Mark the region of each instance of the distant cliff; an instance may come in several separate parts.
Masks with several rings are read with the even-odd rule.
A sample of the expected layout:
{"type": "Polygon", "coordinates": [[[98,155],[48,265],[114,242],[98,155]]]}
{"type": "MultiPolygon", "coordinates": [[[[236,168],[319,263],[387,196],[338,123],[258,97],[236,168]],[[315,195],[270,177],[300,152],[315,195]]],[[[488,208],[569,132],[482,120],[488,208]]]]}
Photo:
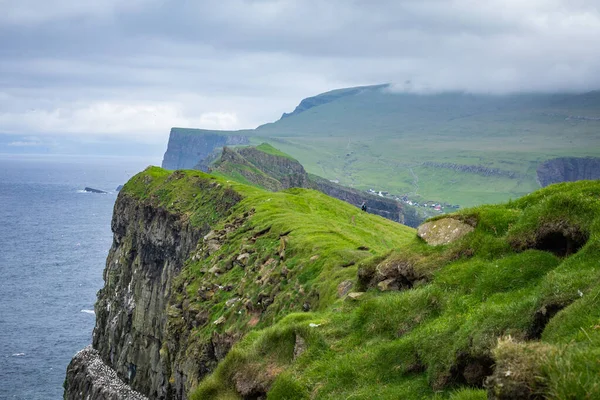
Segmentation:
{"type": "Polygon", "coordinates": [[[221,158],[213,166],[212,171],[239,178],[241,182],[256,185],[272,191],[276,191],[294,187],[314,189],[358,207],[366,201],[369,212],[382,216],[393,221],[405,224],[408,220],[412,226],[416,226],[421,222],[413,214],[409,219],[405,218],[403,205],[398,201],[373,195],[337,184],[315,175],[307,174],[302,165],[296,160],[267,144],[263,144],[257,147],[244,147],[236,149],[224,148],[221,158]]]}
{"type": "Polygon", "coordinates": [[[207,165],[203,163],[206,159],[210,159],[215,153],[219,153],[223,146],[230,145],[249,144],[248,139],[243,133],[243,131],[237,132],[213,131],[195,129],[173,128],[171,130],[167,149],[163,158],[162,167],[166,169],[190,169],[194,168],[205,170],[207,165]]]}
{"type": "MultiPolygon", "coordinates": [[[[378,85],[343,88],[305,97],[275,121],[263,124],[254,129],[232,132],[188,130],[189,135],[226,135],[251,137],[253,142],[266,142],[274,144],[300,162],[306,170],[329,179],[351,180],[357,185],[397,194],[413,193],[464,207],[485,203],[507,201],[511,198],[531,192],[537,188],[535,167],[541,161],[556,157],[556,150],[561,149],[561,157],[597,157],[600,151],[600,91],[581,93],[519,93],[502,95],[455,92],[415,92],[410,81],[398,85],[378,85]]],[[[197,143],[180,133],[172,136],[163,166],[167,168],[196,168],[205,170],[220,152],[223,145],[233,147],[233,143],[206,144],[199,138],[197,143]]]]}
{"type": "Polygon", "coordinates": [[[600,158],[594,157],[577,158],[573,157],[566,157],[562,158],[557,158],[546,161],[538,166],[537,171],[537,177],[541,186],[544,187],[554,183],[565,182],[569,182],[581,180],[587,180],[600,179],[600,158]]]}
{"type": "Polygon", "coordinates": [[[381,85],[362,86],[335,90],[320,94],[319,95],[303,99],[293,112],[289,113],[284,113],[281,118],[286,118],[301,113],[314,107],[317,107],[337,100],[343,97],[356,95],[362,92],[375,91],[387,88],[390,84],[379,84],[381,85]]]}

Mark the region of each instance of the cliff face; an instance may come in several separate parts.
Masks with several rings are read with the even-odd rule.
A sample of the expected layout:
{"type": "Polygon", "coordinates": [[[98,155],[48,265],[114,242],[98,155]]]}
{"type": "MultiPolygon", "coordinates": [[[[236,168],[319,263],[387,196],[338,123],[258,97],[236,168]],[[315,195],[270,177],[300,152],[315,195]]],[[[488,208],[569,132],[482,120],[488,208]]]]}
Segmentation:
{"type": "Polygon", "coordinates": [[[247,147],[236,149],[224,148],[220,161],[215,166],[214,170],[233,177],[240,176],[246,181],[272,191],[287,189],[294,187],[314,189],[333,197],[359,207],[363,202],[367,203],[369,212],[400,223],[406,223],[403,207],[401,203],[393,200],[376,196],[337,184],[315,175],[307,174],[303,166],[296,160],[282,153],[268,145],[264,144],[257,147],[247,147]]]}
{"type": "Polygon", "coordinates": [[[248,144],[248,138],[244,135],[237,132],[230,132],[208,131],[193,129],[172,128],[170,134],[167,151],[165,153],[162,164],[163,168],[172,170],[179,169],[190,169],[198,167],[202,170],[206,170],[206,166],[203,161],[212,157],[215,151],[219,151],[224,146],[229,145],[248,144]]]}
{"type": "MultiPolygon", "coordinates": [[[[259,189],[239,185],[229,186],[227,179],[210,176],[198,171],[169,171],[151,167],[131,179],[120,192],[115,205],[112,227],[114,238],[104,273],[105,285],[98,295],[93,344],[76,355],[67,369],[64,398],[70,400],[85,398],[91,400],[143,399],[186,400],[204,377],[213,371],[238,340],[251,330],[263,328],[293,312],[304,312],[324,306],[335,296],[341,275],[331,281],[323,280],[335,270],[345,275],[352,274],[359,261],[386,250],[389,243],[377,239],[375,234],[383,229],[390,230],[391,243],[402,243],[408,236],[408,228],[361,212],[355,208],[313,190],[294,189],[288,192],[268,193],[259,189]]],[[[275,370],[265,370],[268,375],[237,374],[234,392],[242,398],[258,398],[265,395],[275,370]]],[[[199,398],[215,398],[210,395],[199,398]]]]}
{"type": "MultiPolygon", "coordinates": [[[[206,178],[197,178],[186,190],[201,211],[194,216],[184,210],[177,210],[178,203],[185,204],[182,200],[161,198],[161,191],[149,198],[133,195],[129,183],[120,193],[115,204],[112,223],[113,243],[108,256],[104,273],[105,286],[99,292],[95,307],[96,325],[93,335],[93,347],[77,355],[69,366],[65,386],[65,399],[79,399],[82,391],[90,394],[89,400],[121,399],[125,398],[104,389],[107,381],[117,388],[124,385],[153,399],[184,399],[186,390],[209,371],[216,360],[209,344],[188,342],[186,337],[171,334],[168,328],[174,281],[202,236],[209,232],[211,224],[228,214],[230,209],[241,197],[206,178]]],[[[133,182],[143,187],[153,185],[151,176],[147,175],[142,182],[133,182]]],[[[184,176],[176,172],[168,179],[176,181],[184,176]]]]}
{"type": "Polygon", "coordinates": [[[583,158],[567,157],[548,160],[537,167],[537,175],[538,181],[543,188],[553,183],[600,179],[600,158],[590,157],[583,158]]]}

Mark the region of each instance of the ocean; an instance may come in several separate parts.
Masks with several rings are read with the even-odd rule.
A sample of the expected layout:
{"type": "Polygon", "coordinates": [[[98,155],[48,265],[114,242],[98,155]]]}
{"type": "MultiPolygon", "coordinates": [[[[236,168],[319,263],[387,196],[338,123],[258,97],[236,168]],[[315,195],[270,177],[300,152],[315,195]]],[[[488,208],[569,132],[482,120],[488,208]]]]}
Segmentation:
{"type": "Polygon", "coordinates": [[[117,195],[115,188],[150,164],[156,164],[159,160],[152,159],[109,157],[94,157],[22,156],[0,155],[0,399],[62,399],[66,367],[75,353],[90,343],[95,320],[93,309],[97,291],[103,286],[102,272],[112,239],[110,227],[113,206],[117,195]],[[86,186],[106,190],[109,194],[92,194],[81,191],[86,186]]]}

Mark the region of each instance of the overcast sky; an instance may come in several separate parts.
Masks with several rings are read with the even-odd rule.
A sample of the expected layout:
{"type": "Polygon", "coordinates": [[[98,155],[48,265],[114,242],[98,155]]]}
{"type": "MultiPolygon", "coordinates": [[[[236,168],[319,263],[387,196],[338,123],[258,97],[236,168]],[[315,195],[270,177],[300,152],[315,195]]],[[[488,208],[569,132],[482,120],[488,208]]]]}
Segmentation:
{"type": "Polygon", "coordinates": [[[366,84],[412,82],[414,88],[436,91],[457,89],[482,92],[584,90],[600,89],[600,0],[158,0],[0,0],[0,133],[40,136],[61,134],[82,135],[113,135],[153,143],[166,142],[170,126],[228,129],[250,128],[279,118],[282,112],[291,111],[302,98],[335,88],[366,84]]]}

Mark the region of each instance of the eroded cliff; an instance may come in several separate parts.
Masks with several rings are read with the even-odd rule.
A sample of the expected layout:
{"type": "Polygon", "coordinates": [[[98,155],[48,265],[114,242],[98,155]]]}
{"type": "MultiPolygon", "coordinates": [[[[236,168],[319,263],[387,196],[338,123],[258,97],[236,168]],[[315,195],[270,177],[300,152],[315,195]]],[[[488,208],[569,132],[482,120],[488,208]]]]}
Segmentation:
{"type": "MultiPolygon", "coordinates": [[[[120,193],[115,204],[112,222],[113,240],[104,271],[105,286],[99,291],[95,307],[96,325],[93,335],[93,349],[108,369],[113,369],[119,378],[133,389],[153,399],[184,398],[184,393],[215,360],[208,351],[204,357],[177,359],[181,338],[168,336],[167,323],[174,279],[179,275],[184,264],[202,236],[209,232],[211,226],[229,213],[231,208],[242,198],[239,194],[223,187],[206,176],[199,175],[191,179],[185,179],[184,193],[168,193],[156,187],[164,184],[177,186],[177,181],[184,178],[183,174],[175,173],[167,177],[155,176],[149,171],[131,180],[120,193]]],[[[72,387],[97,387],[93,373],[84,373],[93,369],[85,366],[87,358],[76,357],[68,370],[78,370],[80,375],[68,375],[66,385],[68,398],[79,398],[72,392],[72,387]],[[88,376],[89,382],[82,384],[80,378],[88,376]]],[[[107,398],[101,389],[92,398],[102,399],[107,398]]],[[[93,364],[99,364],[96,357],[93,364]]]]}
{"type": "Polygon", "coordinates": [[[211,167],[211,171],[218,172],[239,180],[244,183],[252,184],[273,191],[288,189],[293,187],[314,189],[360,208],[363,202],[367,204],[369,212],[400,223],[416,227],[420,221],[411,214],[410,218],[405,218],[404,207],[400,202],[387,198],[380,197],[334,183],[318,176],[307,173],[304,168],[298,161],[267,144],[262,144],[256,147],[224,148],[220,159],[211,167]]]}
{"type": "Polygon", "coordinates": [[[582,158],[572,157],[564,157],[562,158],[557,158],[546,161],[539,165],[537,169],[537,178],[541,186],[544,187],[554,183],[565,182],[571,182],[581,180],[589,180],[600,179],[600,158],[594,157],[586,157],[582,158]]]}
{"type": "Polygon", "coordinates": [[[106,287],[99,293],[94,348],[79,353],[68,368],[65,397],[98,400],[125,398],[176,399],[344,399],[348,397],[394,399],[446,398],[456,400],[555,398],[596,398],[600,396],[598,353],[600,313],[597,306],[600,211],[600,181],[557,184],[507,204],[466,209],[432,221],[427,235],[374,215],[310,189],[294,188],[274,193],[196,171],[168,171],[152,167],[129,181],[118,198],[114,223],[115,241],[106,265],[106,287]],[[436,243],[428,236],[437,229],[445,239],[436,243]],[[456,223],[464,229],[455,236],[456,223]]]}
{"type": "Polygon", "coordinates": [[[197,129],[171,128],[168,146],[163,158],[162,167],[166,169],[176,170],[177,169],[191,169],[196,168],[202,170],[206,170],[208,166],[208,162],[212,160],[215,155],[219,155],[221,149],[227,145],[249,144],[248,139],[243,132],[209,131],[197,129]]]}

